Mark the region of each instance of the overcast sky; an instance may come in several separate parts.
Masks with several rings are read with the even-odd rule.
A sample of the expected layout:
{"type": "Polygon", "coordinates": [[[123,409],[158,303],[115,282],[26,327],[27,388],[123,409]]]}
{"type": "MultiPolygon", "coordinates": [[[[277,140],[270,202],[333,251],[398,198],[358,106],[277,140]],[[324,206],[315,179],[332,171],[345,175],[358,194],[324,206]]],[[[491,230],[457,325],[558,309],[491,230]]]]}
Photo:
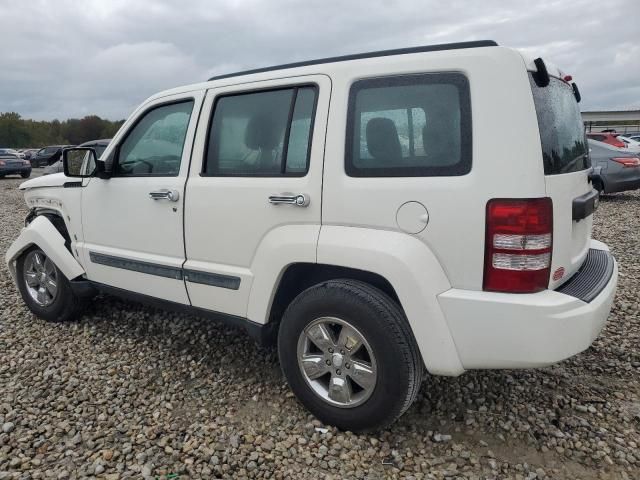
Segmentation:
{"type": "Polygon", "coordinates": [[[0,111],[16,111],[26,118],[45,119],[79,117],[93,113],[112,120],[124,118],[144,99],[160,90],[205,79],[213,74],[308,59],[375,50],[490,38],[502,45],[523,49],[556,63],[577,80],[583,95],[582,109],[640,107],[640,19],[637,0],[534,0],[506,2],[501,0],[434,1],[420,0],[387,1],[273,0],[0,0],[0,111]]]}

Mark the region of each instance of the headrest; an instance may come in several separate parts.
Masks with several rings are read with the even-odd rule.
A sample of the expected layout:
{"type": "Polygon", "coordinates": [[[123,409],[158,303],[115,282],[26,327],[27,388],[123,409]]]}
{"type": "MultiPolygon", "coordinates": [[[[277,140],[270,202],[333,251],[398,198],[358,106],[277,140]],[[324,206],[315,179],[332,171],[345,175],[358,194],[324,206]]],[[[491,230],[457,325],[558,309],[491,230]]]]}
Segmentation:
{"type": "Polygon", "coordinates": [[[366,126],[366,138],[368,150],[371,156],[377,159],[385,159],[393,161],[399,161],[402,156],[402,152],[397,130],[395,124],[391,119],[380,117],[370,119],[366,126]]]}
{"type": "Polygon", "coordinates": [[[280,140],[280,132],[277,124],[266,112],[252,116],[245,131],[245,143],[248,148],[252,150],[267,149],[272,150],[277,147],[280,140]]]}

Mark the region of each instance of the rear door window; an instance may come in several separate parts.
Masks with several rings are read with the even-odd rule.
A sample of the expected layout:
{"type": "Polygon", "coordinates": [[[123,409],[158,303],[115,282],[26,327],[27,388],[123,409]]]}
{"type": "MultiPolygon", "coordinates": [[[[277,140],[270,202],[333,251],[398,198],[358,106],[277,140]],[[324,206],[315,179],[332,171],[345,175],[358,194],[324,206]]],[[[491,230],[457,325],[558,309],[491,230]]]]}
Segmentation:
{"type": "Polygon", "coordinates": [[[551,77],[548,86],[542,87],[538,86],[530,73],[530,82],[534,100],[540,134],[545,175],[551,175],[567,173],[584,170],[591,167],[581,114],[571,86],[559,79],[551,77]]]}

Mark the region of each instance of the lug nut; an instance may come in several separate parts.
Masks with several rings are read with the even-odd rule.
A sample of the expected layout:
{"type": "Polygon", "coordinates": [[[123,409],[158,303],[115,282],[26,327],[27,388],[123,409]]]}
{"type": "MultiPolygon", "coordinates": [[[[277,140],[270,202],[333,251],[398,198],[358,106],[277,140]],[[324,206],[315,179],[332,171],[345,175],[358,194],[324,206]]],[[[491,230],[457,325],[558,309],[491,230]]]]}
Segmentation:
{"type": "Polygon", "coordinates": [[[326,364],[329,365],[331,365],[331,361],[330,360],[326,360],[326,364]]]}
{"type": "Polygon", "coordinates": [[[340,352],[343,356],[345,353],[345,351],[344,350],[340,350],[340,352]]]}
{"type": "Polygon", "coordinates": [[[350,364],[348,363],[346,363],[345,366],[345,368],[349,369],[350,368],[350,364]]]}
{"type": "Polygon", "coordinates": [[[337,375],[341,375],[341,370],[339,369],[337,369],[336,372],[337,375]]]}
{"type": "Polygon", "coordinates": [[[333,353],[334,352],[333,348],[329,347],[328,350],[329,353],[333,353]]]}

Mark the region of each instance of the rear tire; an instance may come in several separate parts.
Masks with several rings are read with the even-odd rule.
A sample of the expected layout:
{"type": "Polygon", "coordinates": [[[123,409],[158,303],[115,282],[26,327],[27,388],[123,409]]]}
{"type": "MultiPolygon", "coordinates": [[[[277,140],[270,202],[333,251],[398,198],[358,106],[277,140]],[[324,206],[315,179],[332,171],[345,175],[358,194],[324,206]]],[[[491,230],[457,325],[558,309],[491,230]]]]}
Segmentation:
{"type": "Polygon", "coordinates": [[[16,275],[18,288],[23,299],[28,308],[37,316],[45,320],[53,322],[61,322],[74,319],[81,313],[85,306],[86,300],[75,295],[69,281],[57,267],[38,246],[26,250],[16,261],[16,275]]]}
{"type": "Polygon", "coordinates": [[[416,398],[422,379],[423,366],[419,352],[407,321],[400,307],[383,292],[363,282],[345,279],[327,281],[307,289],[296,297],[284,313],[278,333],[278,351],[282,370],[295,395],[308,410],[325,423],[334,425],[343,430],[366,431],[382,429],[389,425],[405,412],[416,398]]]}
{"type": "Polygon", "coordinates": [[[24,178],[29,178],[31,174],[31,172],[23,172],[22,174],[21,172],[21,177],[24,178]]]}

